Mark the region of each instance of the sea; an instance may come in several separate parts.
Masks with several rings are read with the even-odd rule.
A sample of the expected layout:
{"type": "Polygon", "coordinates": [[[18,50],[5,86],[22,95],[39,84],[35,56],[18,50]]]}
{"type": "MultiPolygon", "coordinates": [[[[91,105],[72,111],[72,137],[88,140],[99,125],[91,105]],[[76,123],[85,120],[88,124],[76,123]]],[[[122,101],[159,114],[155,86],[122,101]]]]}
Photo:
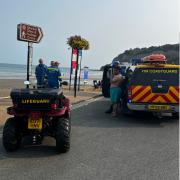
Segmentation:
{"type": "MultiPolygon", "coordinates": [[[[26,65],[18,64],[14,64],[0,63],[0,79],[21,79],[25,80],[26,79],[27,67],[26,65]]],[[[102,73],[104,72],[97,70],[93,70],[89,69],[88,74],[88,81],[91,85],[93,80],[101,80],[102,78],[102,73]]],[[[61,73],[64,79],[68,81],[70,77],[70,68],[64,67],[60,67],[61,73]]],[[[32,65],[32,67],[30,71],[30,78],[35,78],[35,65],[32,65]]],[[[83,83],[84,77],[84,71],[82,68],[81,73],[81,80],[83,83]]],[[[74,77],[72,74],[72,78],[74,77]]]]}

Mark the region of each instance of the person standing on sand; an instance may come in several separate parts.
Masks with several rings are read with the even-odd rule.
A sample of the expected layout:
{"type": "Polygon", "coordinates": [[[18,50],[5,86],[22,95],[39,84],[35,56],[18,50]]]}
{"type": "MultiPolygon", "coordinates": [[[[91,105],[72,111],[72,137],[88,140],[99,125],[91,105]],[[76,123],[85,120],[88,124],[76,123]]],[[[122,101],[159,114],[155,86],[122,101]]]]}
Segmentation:
{"type": "Polygon", "coordinates": [[[44,83],[46,82],[44,82],[47,71],[47,66],[43,63],[43,59],[40,58],[39,61],[39,65],[37,65],[35,69],[35,73],[37,81],[37,88],[43,88],[44,87],[44,83]]]}
{"type": "Polygon", "coordinates": [[[114,117],[118,116],[117,115],[118,104],[121,96],[122,91],[120,87],[121,82],[123,81],[123,77],[122,76],[119,72],[119,67],[115,67],[113,70],[113,77],[111,81],[110,82],[110,96],[113,108],[112,115],[114,117]]]}
{"type": "Polygon", "coordinates": [[[54,61],[51,61],[51,66],[47,68],[47,72],[48,86],[50,88],[59,88],[59,82],[61,78],[61,75],[59,69],[57,68],[57,64],[56,66],[54,61]]]}

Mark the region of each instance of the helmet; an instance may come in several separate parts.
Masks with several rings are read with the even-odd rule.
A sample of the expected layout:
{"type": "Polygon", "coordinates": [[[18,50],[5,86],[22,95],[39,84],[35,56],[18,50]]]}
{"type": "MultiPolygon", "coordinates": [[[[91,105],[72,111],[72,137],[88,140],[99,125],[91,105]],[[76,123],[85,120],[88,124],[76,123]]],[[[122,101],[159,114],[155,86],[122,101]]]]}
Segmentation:
{"type": "Polygon", "coordinates": [[[120,63],[119,61],[113,61],[112,63],[112,67],[119,67],[120,63]]]}

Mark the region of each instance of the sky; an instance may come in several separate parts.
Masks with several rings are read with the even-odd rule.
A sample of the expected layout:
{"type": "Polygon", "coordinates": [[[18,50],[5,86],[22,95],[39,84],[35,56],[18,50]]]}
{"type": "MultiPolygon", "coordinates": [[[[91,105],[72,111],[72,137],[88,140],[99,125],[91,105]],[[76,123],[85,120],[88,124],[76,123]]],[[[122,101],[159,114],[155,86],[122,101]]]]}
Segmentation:
{"type": "Polygon", "coordinates": [[[117,56],[121,53],[130,48],[156,46],[167,44],[174,44],[179,42],[178,17],[178,0],[88,0],[90,1],[82,0],[29,0],[0,0],[0,20],[1,24],[0,29],[0,63],[26,64],[27,60],[27,42],[19,41],[17,39],[17,24],[21,23],[25,23],[41,27],[44,35],[43,38],[39,44],[33,43],[33,64],[36,65],[39,58],[43,58],[47,66],[51,60],[59,60],[62,67],[70,67],[71,50],[68,49],[67,38],[73,35],[79,35],[88,40],[90,44],[90,49],[87,51],[83,51],[82,58],[82,66],[86,66],[97,69],[106,64],[111,62],[113,58],[117,56]]]}

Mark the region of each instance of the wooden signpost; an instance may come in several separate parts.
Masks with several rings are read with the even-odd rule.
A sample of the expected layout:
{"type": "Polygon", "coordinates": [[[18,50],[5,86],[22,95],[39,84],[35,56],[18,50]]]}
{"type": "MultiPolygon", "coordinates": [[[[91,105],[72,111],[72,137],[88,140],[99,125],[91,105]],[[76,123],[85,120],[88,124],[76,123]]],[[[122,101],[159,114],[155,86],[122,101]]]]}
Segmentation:
{"type": "Polygon", "coordinates": [[[35,43],[39,43],[41,40],[43,36],[43,33],[41,28],[40,27],[27,24],[18,24],[17,29],[17,38],[19,41],[23,41],[35,43]]]}
{"type": "MultiPolygon", "coordinates": [[[[28,46],[27,63],[27,81],[29,81],[29,73],[30,61],[32,57],[33,47],[32,48],[32,43],[39,43],[41,40],[43,36],[43,33],[41,28],[37,26],[36,26],[22,23],[17,25],[17,40],[22,41],[28,42],[28,46]]],[[[27,85],[27,88],[29,88],[29,85],[27,85]]]]}

